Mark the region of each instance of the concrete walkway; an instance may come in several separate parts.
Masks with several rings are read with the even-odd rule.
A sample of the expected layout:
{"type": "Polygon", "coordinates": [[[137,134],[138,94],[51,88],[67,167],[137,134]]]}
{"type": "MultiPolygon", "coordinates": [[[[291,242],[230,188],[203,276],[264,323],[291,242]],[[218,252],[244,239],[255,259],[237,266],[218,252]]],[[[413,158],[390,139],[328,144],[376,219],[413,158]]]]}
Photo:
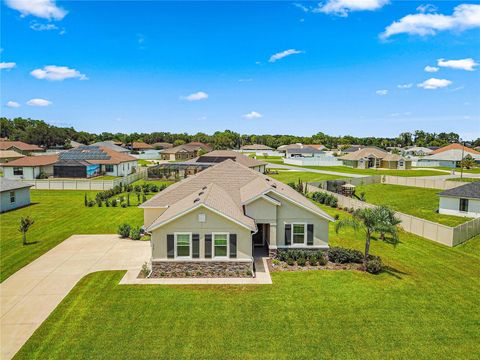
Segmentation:
{"type": "Polygon", "coordinates": [[[314,169],[295,166],[281,164],[277,164],[269,163],[266,168],[273,168],[289,170],[305,172],[310,172],[315,173],[332,175],[346,177],[350,177],[359,178],[369,176],[371,175],[347,173],[330,171],[314,169]]]}
{"type": "Polygon", "coordinates": [[[134,270],[138,272],[144,262],[150,259],[150,242],[121,239],[116,235],[76,235],[69,238],[30,264],[24,267],[0,284],[0,358],[4,360],[11,359],[22,346],[76,284],[81,278],[90,273],[105,270],[134,270]]]}

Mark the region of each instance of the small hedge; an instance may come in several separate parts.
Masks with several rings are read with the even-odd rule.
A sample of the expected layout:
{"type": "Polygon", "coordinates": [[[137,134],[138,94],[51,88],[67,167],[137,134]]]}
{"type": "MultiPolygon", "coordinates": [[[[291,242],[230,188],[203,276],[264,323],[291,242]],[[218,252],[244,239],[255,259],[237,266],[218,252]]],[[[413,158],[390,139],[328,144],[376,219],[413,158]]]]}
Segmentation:
{"type": "Polygon", "coordinates": [[[131,228],[131,227],[129,224],[125,223],[123,224],[121,224],[118,228],[118,232],[117,230],[118,236],[119,234],[121,238],[128,238],[130,234],[131,228]]]}
{"type": "Polygon", "coordinates": [[[327,193],[323,192],[313,192],[311,196],[313,200],[321,204],[323,204],[334,208],[337,207],[338,201],[336,197],[327,193]]]}
{"type": "Polygon", "coordinates": [[[331,262],[344,264],[347,263],[362,263],[364,258],[363,253],[357,250],[338,247],[333,247],[328,250],[328,258],[331,262]]]}
{"type": "Polygon", "coordinates": [[[383,271],[384,270],[384,266],[382,261],[380,257],[379,256],[369,255],[369,256],[365,264],[365,270],[370,273],[373,274],[377,274],[383,271]]]}

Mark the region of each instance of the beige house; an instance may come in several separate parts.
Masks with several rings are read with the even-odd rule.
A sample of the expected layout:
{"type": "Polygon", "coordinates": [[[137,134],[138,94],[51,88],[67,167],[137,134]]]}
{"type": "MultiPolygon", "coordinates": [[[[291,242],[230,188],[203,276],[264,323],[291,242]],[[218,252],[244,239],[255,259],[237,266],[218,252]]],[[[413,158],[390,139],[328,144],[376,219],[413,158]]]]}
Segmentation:
{"type": "Polygon", "coordinates": [[[264,251],[271,254],[282,248],[323,249],[328,248],[328,225],[332,218],[302,195],[288,186],[232,160],[228,159],[199,173],[169,187],[140,206],[144,209],[144,225],[151,234],[152,258],[152,276],[173,271],[188,271],[247,272],[252,271],[254,253],[264,251]]]}
{"type": "Polygon", "coordinates": [[[210,164],[214,165],[214,164],[222,162],[229,159],[239,163],[254,170],[264,173],[266,172],[266,167],[267,163],[244,155],[241,153],[231,150],[214,150],[187,162],[188,163],[197,164],[201,164],[205,165],[210,164]]]}
{"type": "Polygon", "coordinates": [[[25,155],[19,153],[13,150],[0,150],[0,163],[7,163],[10,161],[25,157],[25,155]]]}
{"type": "Polygon", "coordinates": [[[211,147],[207,145],[200,142],[191,142],[189,143],[162,150],[161,156],[162,160],[175,161],[187,160],[192,159],[198,156],[202,152],[207,152],[211,151],[211,147]]]}
{"type": "Polygon", "coordinates": [[[375,168],[405,170],[411,168],[411,161],[399,155],[389,153],[376,147],[366,147],[338,158],[342,161],[345,166],[362,169],[375,168]]]}
{"type": "Polygon", "coordinates": [[[44,149],[36,145],[28,144],[21,141],[0,140],[0,150],[12,150],[18,153],[25,155],[29,155],[32,153],[40,153],[44,152],[44,149]]]}

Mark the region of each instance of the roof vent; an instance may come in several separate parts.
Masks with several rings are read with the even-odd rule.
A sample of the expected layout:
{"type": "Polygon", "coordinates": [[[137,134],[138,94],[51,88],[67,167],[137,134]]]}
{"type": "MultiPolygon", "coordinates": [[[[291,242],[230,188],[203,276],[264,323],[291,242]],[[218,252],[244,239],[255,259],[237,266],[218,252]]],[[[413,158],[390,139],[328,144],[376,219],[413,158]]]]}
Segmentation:
{"type": "Polygon", "coordinates": [[[277,188],[277,185],[275,184],[270,185],[274,188],[277,188]]]}
{"type": "Polygon", "coordinates": [[[201,200],[199,199],[201,198],[197,198],[192,202],[196,203],[201,200]]]}
{"type": "Polygon", "coordinates": [[[198,195],[200,196],[204,194],[204,192],[202,190],[198,195]]]}
{"type": "Polygon", "coordinates": [[[270,182],[271,180],[268,178],[265,179],[265,180],[270,182]]]}
{"type": "Polygon", "coordinates": [[[205,186],[201,189],[204,190],[208,189],[207,188],[207,186],[205,186]]]}

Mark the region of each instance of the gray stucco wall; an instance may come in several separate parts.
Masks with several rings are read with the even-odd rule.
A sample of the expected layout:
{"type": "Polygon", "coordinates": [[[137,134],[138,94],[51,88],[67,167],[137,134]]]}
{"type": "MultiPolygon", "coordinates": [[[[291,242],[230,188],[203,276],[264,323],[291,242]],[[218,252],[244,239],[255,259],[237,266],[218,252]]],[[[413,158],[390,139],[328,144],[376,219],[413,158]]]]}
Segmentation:
{"type": "Polygon", "coordinates": [[[3,212],[15,209],[21,207],[26,206],[30,204],[30,190],[31,189],[27,188],[20,189],[14,190],[15,194],[15,202],[13,203],[10,202],[10,191],[6,191],[1,193],[1,201],[0,212],[3,212]]]}
{"type": "Polygon", "coordinates": [[[480,217],[480,200],[476,199],[469,199],[468,206],[468,212],[459,212],[460,202],[460,198],[441,196],[439,202],[439,213],[449,215],[461,216],[466,217],[480,217]]]}

